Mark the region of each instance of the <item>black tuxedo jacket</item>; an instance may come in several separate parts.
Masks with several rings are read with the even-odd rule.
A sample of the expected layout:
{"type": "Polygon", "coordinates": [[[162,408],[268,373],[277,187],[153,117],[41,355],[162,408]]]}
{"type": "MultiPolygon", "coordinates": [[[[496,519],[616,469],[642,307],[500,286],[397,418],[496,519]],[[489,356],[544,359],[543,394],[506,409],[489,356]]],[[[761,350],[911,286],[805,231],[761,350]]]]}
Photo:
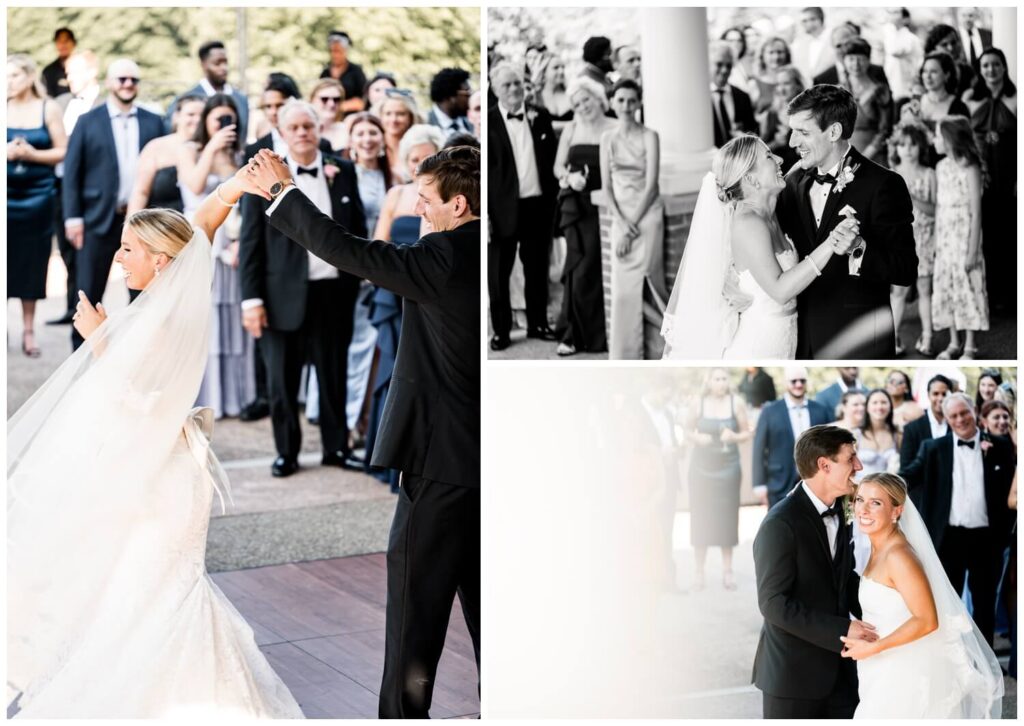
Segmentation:
{"type": "Polygon", "coordinates": [[[809,197],[814,172],[795,166],[788,175],[776,207],[776,213],[782,229],[793,241],[801,258],[810,254],[843,218],[839,213],[847,204],[856,210],[866,248],[858,277],[849,274],[848,256],[833,256],[816,279],[798,296],[798,360],[819,357],[839,358],[890,359],[895,356],[895,338],[889,293],[890,285],[912,285],[917,278],[917,258],[912,226],[913,208],[906,182],[899,175],[867,159],[852,147],[844,166],[848,168],[857,167],[854,179],[840,192],[833,191],[828,198],[820,227],[816,228],[809,197]]]}
{"type": "MultiPolygon", "coordinates": [[[[308,285],[309,261],[306,251],[273,226],[265,214],[271,202],[254,195],[244,195],[242,202],[242,221],[239,252],[239,268],[243,299],[259,298],[263,300],[270,328],[284,332],[299,330],[305,317],[308,285]]],[[[333,220],[359,236],[366,236],[365,212],[359,196],[357,177],[354,164],[336,157],[324,155],[324,162],[337,164],[340,170],[329,185],[333,220]]],[[[358,279],[343,271],[339,275],[343,282],[358,286],[358,279]]]]}
{"type": "Polygon", "coordinates": [[[856,700],[857,684],[855,662],[840,656],[844,644],[839,639],[849,631],[850,613],[860,616],[857,594],[860,579],[855,572],[851,529],[840,517],[835,563],[830,552],[825,525],[803,488],[799,487],[768,512],[755,537],[753,548],[759,607],[764,619],[753,667],[753,683],[764,693],[781,698],[822,699],[829,695],[842,678],[841,686],[856,700]]]}
{"type": "MultiPolygon", "coordinates": [[[[752,101],[747,93],[735,86],[730,84],[729,89],[732,95],[734,108],[734,116],[730,121],[747,133],[759,133],[759,126],[755,119],[752,101]]],[[[716,122],[714,128],[715,135],[714,142],[716,146],[720,148],[732,138],[722,138],[716,122]]],[[[716,102],[712,96],[712,105],[716,102]]],[[[712,107],[713,120],[715,111],[712,107]]]]}
{"type": "MultiPolygon", "coordinates": [[[[813,85],[829,84],[830,85],[839,85],[839,76],[837,67],[833,65],[818,75],[813,78],[813,85]]],[[[883,84],[889,88],[889,82],[882,66],[873,64],[869,64],[867,72],[868,77],[877,83],[883,84]]]]}
{"type": "MultiPolygon", "coordinates": [[[[265,149],[274,150],[272,134],[267,133],[251,144],[247,145],[244,152],[246,160],[250,159],[256,155],[260,150],[265,149]]],[[[321,152],[326,155],[336,155],[329,142],[325,139],[321,138],[318,145],[321,152]]]]}
{"type": "MultiPolygon", "coordinates": [[[[69,141],[64,163],[64,180],[62,186],[63,219],[83,218],[85,227],[92,234],[105,235],[111,231],[117,206],[119,171],[116,148],[107,104],[103,103],[79,117],[69,141]]],[[[159,116],[137,107],[140,151],[151,140],[163,135],[163,122],[159,116]]]]}
{"type": "MultiPolygon", "coordinates": [[[[498,106],[494,105],[488,112],[488,210],[491,229],[495,238],[514,238],[517,227],[519,187],[517,170],[511,142],[498,106]]],[[[523,111],[527,114],[537,113],[535,119],[529,123],[533,139],[534,151],[543,197],[550,203],[552,216],[559,185],[552,172],[557,146],[557,140],[552,125],[550,114],[545,109],[527,106],[523,111]]]]}
{"type": "Polygon", "coordinates": [[[907,468],[916,458],[923,442],[927,441],[932,439],[931,427],[927,414],[905,425],[900,452],[900,463],[901,469],[907,468]]]}
{"type": "MultiPolygon", "coordinates": [[[[799,479],[793,456],[795,444],[787,401],[784,397],[764,406],[757,424],[753,446],[752,485],[766,487],[773,501],[783,496],[792,489],[799,479]]],[[[811,426],[827,423],[832,420],[824,406],[809,399],[807,403],[811,426]]]]}
{"type": "MultiPolygon", "coordinates": [[[[925,522],[938,552],[949,520],[953,492],[954,436],[950,429],[944,437],[923,442],[914,461],[901,470],[901,475],[907,480],[911,495],[925,522]]],[[[1001,437],[986,437],[983,433],[982,440],[989,440],[993,446],[983,455],[984,485],[990,533],[996,546],[1002,547],[1008,544],[1014,518],[1007,501],[1016,465],[1012,443],[1001,437]]]]}
{"type": "Polygon", "coordinates": [[[403,320],[396,362],[371,465],[394,469],[444,483],[477,488],[480,484],[480,294],[481,225],[478,219],[450,231],[430,233],[410,247],[359,238],[324,215],[300,191],[289,192],[269,219],[272,226],[314,254],[338,267],[387,289],[404,298],[403,320]]]}

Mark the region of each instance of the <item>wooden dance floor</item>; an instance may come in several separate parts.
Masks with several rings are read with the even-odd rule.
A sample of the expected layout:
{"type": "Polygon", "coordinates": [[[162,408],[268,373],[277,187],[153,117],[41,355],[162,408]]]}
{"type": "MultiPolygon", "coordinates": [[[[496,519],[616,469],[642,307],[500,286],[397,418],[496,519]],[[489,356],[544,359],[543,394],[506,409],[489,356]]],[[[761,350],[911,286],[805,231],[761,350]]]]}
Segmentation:
{"type": "MultiPolygon", "coordinates": [[[[381,674],[383,670],[385,630],[386,567],[384,554],[375,554],[218,573],[211,576],[251,626],[257,642],[276,671],[291,690],[308,718],[377,718],[381,674]]],[[[476,665],[472,645],[459,605],[456,599],[436,680],[430,714],[434,718],[478,717],[480,711],[476,665]]]]}

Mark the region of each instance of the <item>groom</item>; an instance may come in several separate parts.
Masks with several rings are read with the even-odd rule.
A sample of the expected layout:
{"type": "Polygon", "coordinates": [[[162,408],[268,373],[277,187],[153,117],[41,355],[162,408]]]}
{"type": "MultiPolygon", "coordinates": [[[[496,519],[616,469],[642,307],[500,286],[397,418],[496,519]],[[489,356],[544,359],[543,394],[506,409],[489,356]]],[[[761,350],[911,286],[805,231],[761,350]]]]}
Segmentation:
{"type": "Polygon", "coordinates": [[[809,427],[795,443],[794,458],[802,480],[787,497],[771,509],[759,528],[753,546],[759,608],[764,618],[754,663],[753,682],[763,693],[763,718],[852,718],[858,702],[858,686],[855,662],[842,657],[842,636],[877,640],[873,626],[851,617],[851,613],[861,614],[857,599],[859,579],[854,570],[852,532],[843,513],[843,497],[853,492],[853,476],[863,468],[858,458],[852,432],[829,424],[809,427]]]}
{"type": "Polygon", "coordinates": [[[855,216],[859,230],[846,259],[834,258],[822,269],[820,276],[798,296],[798,336],[796,359],[891,359],[895,357],[895,332],[890,303],[889,285],[912,285],[917,278],[917,259],[912,227],[913,213],[911,198],[903,178],[864,157],[849,144],[857,114],[857,104],[851,93],[838,85],[816,85],[798,95],[788,105],[792,133],[789,145],[799,153],[799,161],[787,176],[786,187],[779,196],[776,211],[782,231],[792,239],[801,257],[809,255],[846,216],[855,216]]]}

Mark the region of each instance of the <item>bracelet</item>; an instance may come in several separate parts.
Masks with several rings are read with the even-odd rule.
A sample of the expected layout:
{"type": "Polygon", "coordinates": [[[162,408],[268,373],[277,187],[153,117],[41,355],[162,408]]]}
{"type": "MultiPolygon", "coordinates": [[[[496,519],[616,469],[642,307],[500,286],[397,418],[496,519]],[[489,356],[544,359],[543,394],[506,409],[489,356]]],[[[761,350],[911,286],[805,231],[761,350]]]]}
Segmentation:
{"type": "Polygon", "coordinates": [[[821,270],[811,256],[812,255],[808,255],[805,259],[810,263],[814,270],[817,276],[821,277],[822,273],[821,270]]]}
{"type": "Polygon", "coordinates": [[[218,185],[215,189],[214,193],[218,201],[223,205],[230,208],[235,208],[239,205],[237,201],[233,204],[228,203],[222,198],[221,193],[221,186],[223,185],[218,185]]]}

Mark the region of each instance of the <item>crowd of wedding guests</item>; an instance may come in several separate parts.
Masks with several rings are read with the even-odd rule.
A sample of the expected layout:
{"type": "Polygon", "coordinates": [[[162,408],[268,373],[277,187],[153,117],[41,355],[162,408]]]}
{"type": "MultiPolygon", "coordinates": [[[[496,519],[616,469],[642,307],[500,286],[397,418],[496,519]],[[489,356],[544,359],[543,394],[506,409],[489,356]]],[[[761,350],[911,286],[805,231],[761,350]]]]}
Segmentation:
{"type": "Polygon", "coordinates": [[[953,9],[954,24],[917,26],[908,8],[893,8],[870,42],[857,24],[848,21],[829,25],[824,8],[806,7],[799,12],[799,28],[794,37],[766,36],[753,26],[728,27],[711,49],[713,110],[716,146],[739,134],[757,133],[783,161],[784,172],[798,160],[789,145],[787,105],[801,91],[813,84],[839,84],[851,91],[859,107],[851,144],[867,158],[897,171],[907,183],[914,203],[914,229],[919,265],[916,289],[894,285],[890,296],[897,329],[897,354],[903,354],[909,343],[921,355],[942,359],[976,356],[979,333],[990,329],[990,313],[1013,314],[1016,308],[1016,165],[1016,91],[1003,50],[992,46],[992,33],[975,7],[953,9]],[[910,294],[916,295],[923,333],[913,344],[898,335],[910,294]],[[949,330],[949,344],[939,351],[932,344],[933,331],[949,330]]]}
{"type": "MultiPolygon", "coordinates": [[[[744,470],[748,470],[754,498],[770,508],[787,496],[800,480],[793,459],[794,442],[811,426],[831,423],[853,431],[861,467],[855,480],[876,472],[898,473],[908,481],[911,496],[929,527],[938,552],[958,592],[969,591],[976,622],[991,643],[998,611],[1000,622],[1015,611],[1015,537],[1017,425],[1015,381],[1004,380],[999,370],[985,369],[970,382],[959,369],[917,370],[913,378],[901,369],[888,370],[881,388],[866,387],[857,367],[837,368],[834,381],[817,392],[810,391],[807,369],[795,365],[785,369],[779,386],[763,368],[747,368],[738,386],[733,387],[734,370],[711,368],[699,395],[689,395],[666,388],[650,392],[644,398],[660,446],[670,453],[671,464],[665,468],[671,509],[685,479],[690,511],[690,542],[695,552],[694,590],[706,588],[705,562],[709,548],[721,548],[723,588],[736,589],[731,550],[739,543],[739,511],[744,470]]],[[[1015,618],[1006,621],[1015,639],[1015,618]]]]}
{"type": "MultiPolygon", "coordinates": [[[[8,296],[22,300],[24,355],[40,357],[34,334],[36,301],[46,297],[46,275],[54,234],[68,275],[67,311],[50,324],[70,324],[80,292],[95,304],[102,299],[127,214],[149,207],[172,208],[189,216],[210,193],[263,147],[288,158],[298,186],[325,212],[356,234],[408,246],[429,230],[415,212],[418,163],[446,146],[478,145],[480,100],[470,87],[470,72],[459,68],[440,68],[429,84],[430,108],[420,108],[416,93],[383,69],[370,74],[348,57],[354,41],[346,31],[331,31],[325,40],[329,61],[303,94],[297,81],[283,72],[270,72],[256,99],[229,83],[229,57],[223,41],[211,40],[198,47],[199,82],[176,97],[165,111],[139,99],[145,82],[137,62],[127,58],[109,59],[105,67],[95,52],[78,48],[73,30],[62,27],[53,34],[57,58],[43,69],[25,53],[8,56],[8,296]]],[[[323,464],[360,469],[367,465],[351,452],[365,446],[369,463],[394,364],[402,314],[402,300],[313,257],[269,227],[257,200],[246,199],[219,230],[213,245],[215,261],[210,359],[196,405],[212,407],[216,416],[237,416],[248,422],[271,416],[278,457],[271,469],[276,477],[296,472],[301,442],[299,408],[304,400],[306,416],[321,429],[323,464]]],[[[396,472],[373,470],[374,475],[397,488],[396,472]]],[[[76,349],[84,340],[72,329],[72,345],[76,349]]]]}
{"type": "MultiPolygon", "coordinates": [[[[790,170],[798,157],[790,145],[787,104],[811,84],[841,84],[853,94],[859,107],[851,145],[867,157],[900,173],[913,196],[919,271],[915,288],[895,286],[890,290],[900,356],[910,347],[923,356],[940,359],[973,358],[979,352],[979,334],[990,328],[990,314],[1016,313],[1016,90],[1003,51],[992,46],[992,34],[976,8],[953,9],[954,24],[916,25],[908,8],[894,8],[868,39],[855,22],[831,22],[821,7],[800,9],[798,31],[786,35],[764,34],[763,25],[727,27],[708,46],[714,144],[720,147],[736,135],[759,134],[790,170]],[[899,335],[907,304],[916,300],[923,331],[914,342],[899,335]],[[940,351],[933,343],[933,331],[949,331],[949,344],[940,351]]],[[[491,49],[491,83],[488,95],[491,235],[488,258],[493,351],[510,347],[515,310],[525,310],[526,337],[557,341],[558,355],[606,351],[612,359],[643,359],[644,301],[657,305],[667,299],[663,266],[664,216],[659,196],[659,134],[643,126],[641,49],[597,35],[584,41],[578,57],[567,57],[533,42],[521,57],[491,49]],[[612,221],[610,319],[605,319],[599,216],[590,193],[602,189],[612,221]],[[547,308],[549,266],[553,261],[564,288],[560,310],[550,328],[547,308]]]]}

